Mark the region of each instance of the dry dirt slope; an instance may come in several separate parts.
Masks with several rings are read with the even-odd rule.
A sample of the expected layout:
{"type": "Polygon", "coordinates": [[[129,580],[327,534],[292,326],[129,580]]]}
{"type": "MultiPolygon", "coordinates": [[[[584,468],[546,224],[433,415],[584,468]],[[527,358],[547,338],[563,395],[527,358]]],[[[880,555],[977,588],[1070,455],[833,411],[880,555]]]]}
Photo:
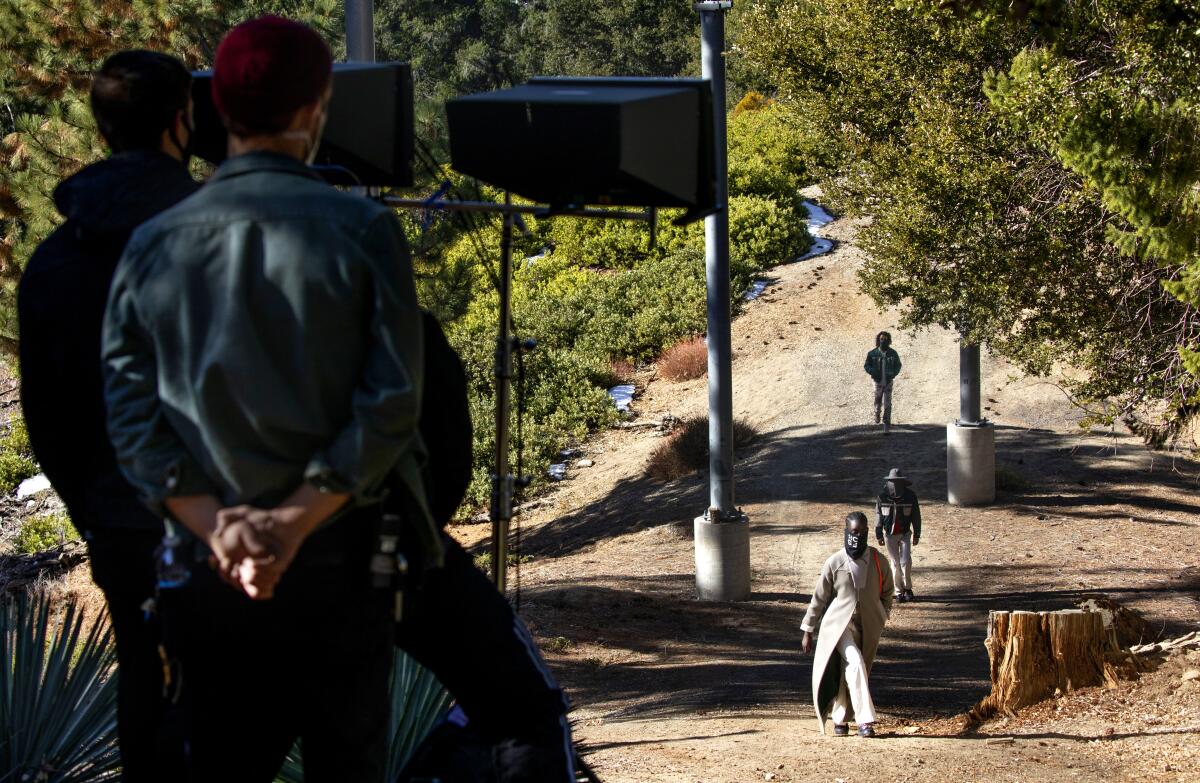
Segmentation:
{"type": "MultiPolygon", "coordinates": [[[[958,509],[945,504],[944,426],[957,412],[957,346],[952,335],[936,330],[896,337],[905,365],[896,390],[896,427],[889,438],[868,425],[869,387],[860,365],[876,331],[895,326],[895,313],[879,313],[857,291],[854,274],[862,260],[851,221],[838,221],[825,231],[841,243],[831,255],[775,269],[774,285],[735,322],[735,412],[755,423],[764,435],[738,458],[738,499],[751,518],[754,598],[738,605],[701,604],[692,598],[692,544],[685,531],[708,500],[703,476],[660,485],[643,478],[645,459],[660,440],[648,431],[611,431],[586,446],[593,467],[576,469],[524,522],[521,606],[574,698],[578,732],[602,778],[609,781],[844,780],[1200,780],[1194,732],[1142,735],[1147,726],[1174,731],[1200,721],[1193,708],[1166,698],[1126,710],[1118,723],[1064,717],[1046,727],[996,726],[968,739],[946,736],[950,720],[986,693],[985,619],[989,608],[1060,608],[1099,591],[1135,607],[1168,633],[1195,626],[1200,618],[1200,550],[1197,546],[1196,465],[1145,453],[1130,436],[1081,433],[1062,394],[1050,384],[1018,378],[1000,362],[985,358],[985,403],[998,426],[999,462],[1029,483],[988,509],[958,509]],[[915,555],[917,603],[896,610],[872,681],[886,736],[875,742],[820,738],[811,714],[810,667],[798,654],[798,626],[816,569],[839,544],[839,520],[849,509],[865,509],[888,467],[900,467],[913,478],[925,505],[926,531],[915,555]],[[1033,733],[1011,745],[986,745],[987,731],[1033,733]]],[[[634,405],[642,419],[704,412],[707,398],[703,381],[675,384],[649,382],[634,405]]]]}

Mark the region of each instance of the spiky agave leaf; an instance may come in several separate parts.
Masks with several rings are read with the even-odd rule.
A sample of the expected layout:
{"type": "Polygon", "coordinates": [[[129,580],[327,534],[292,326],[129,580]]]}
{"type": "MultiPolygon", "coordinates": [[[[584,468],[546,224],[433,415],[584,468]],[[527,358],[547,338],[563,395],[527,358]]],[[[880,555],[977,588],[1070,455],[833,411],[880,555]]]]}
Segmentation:
{"type": "MultiPolygon", "coordinates": [[[[395,781],[417,747],[448,707],[452,698],[433,674],[404,652],[396,649],[390,690],[392,705],[389,733],[389,754],[385,780],[395,781]]],[[[277,777],[277,783],[303,783],[302,747],[298,742],[289,753],[277,777]]]]}
{"type": "Polygon", "coordinates": [[[396,650],[391,689],[392,705],[389,755],[386,780],[396,780],[414,752],[449,706],[451,697],[439,680],[428,670],[404,652],[396,650]]]}
{"type": "Polygon", "coordinates": [[[46,595],[17,593],[0,601],[0,780],[34,779],[48,783],[85,783],[117,779],[120,761],[117,743],[115,653],[111,630],[105,614],[87,623],[75,597],[66,599],[61,612],[52,619],[50,601],[46,595]]]}

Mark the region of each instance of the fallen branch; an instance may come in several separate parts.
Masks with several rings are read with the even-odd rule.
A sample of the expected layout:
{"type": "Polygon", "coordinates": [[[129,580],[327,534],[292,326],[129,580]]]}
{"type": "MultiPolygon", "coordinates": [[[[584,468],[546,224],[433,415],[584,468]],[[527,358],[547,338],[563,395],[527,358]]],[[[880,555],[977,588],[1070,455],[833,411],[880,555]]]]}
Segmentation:
{"type": "Polygon", "coordinates": [[[1148,644],[1137,645],[1130,647],[1129,651],[1135,655],[1151,654],[1190,647],[1200,648],[1200,631],[1195,631],[1181,637],[1148,644]]]}

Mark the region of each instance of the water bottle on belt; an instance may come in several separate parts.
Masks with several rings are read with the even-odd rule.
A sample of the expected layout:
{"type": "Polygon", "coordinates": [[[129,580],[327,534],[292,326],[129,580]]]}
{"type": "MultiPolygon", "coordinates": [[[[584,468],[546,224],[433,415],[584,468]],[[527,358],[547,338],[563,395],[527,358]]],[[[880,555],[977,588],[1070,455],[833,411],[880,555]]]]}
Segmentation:
{"type": "Polygon", "coordinates": [[[179,652],[181,648],[185,619],[186,590],[192,578],[193,543],[180,535],[173,521],[165,520],[165,535],[156,553],[156,587],[154,596],[146,601],[143,607],[146,621],[154,628],[157,639],[157,650],[162,668],[163,697],[172,704],[179,700],[181,683],[179,652]]]}
{"type": "Polygon", "coordinates": [[[393,590],[395,595],[394,616],[396,623],[401,622],[403,615],[403,602],[405,583],[409,568],[408,560],[399,550],[401,518],[398,514],[384,511],[375,551],[371,559],[370,567],[372,584],[375,588],[393,590]]]}
{"type": "Polygon", "coordinates": [[[157,580],[157,587],[158,591],[181,588],[191,580],[191,566],[187,552],[190,548],[174,530],[169,528],[157,552],[156,572],[157,580]]]}

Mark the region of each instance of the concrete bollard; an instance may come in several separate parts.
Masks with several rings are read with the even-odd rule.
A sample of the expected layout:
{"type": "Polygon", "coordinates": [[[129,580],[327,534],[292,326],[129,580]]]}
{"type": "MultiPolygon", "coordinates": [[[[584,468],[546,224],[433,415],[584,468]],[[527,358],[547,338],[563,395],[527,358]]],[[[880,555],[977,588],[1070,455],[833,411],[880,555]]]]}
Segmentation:
{"type": "Polygon", "coordinates": [[[994,426],[990,422],[968,425],[952,422],[947,425],[947,477],[948,501],[955,505],[987,505],[995,502],[995,457],[994,426]]]}
{"type": "Polygon", "coordinates": [[[748,598],[751,592],[749,527],[746,515],[741,515],[736,519],[728,521],[711,521],[703,515],[694,520],[694,534],[697,594],[700,600],[715,601],[739,601],[748,598]]]}

